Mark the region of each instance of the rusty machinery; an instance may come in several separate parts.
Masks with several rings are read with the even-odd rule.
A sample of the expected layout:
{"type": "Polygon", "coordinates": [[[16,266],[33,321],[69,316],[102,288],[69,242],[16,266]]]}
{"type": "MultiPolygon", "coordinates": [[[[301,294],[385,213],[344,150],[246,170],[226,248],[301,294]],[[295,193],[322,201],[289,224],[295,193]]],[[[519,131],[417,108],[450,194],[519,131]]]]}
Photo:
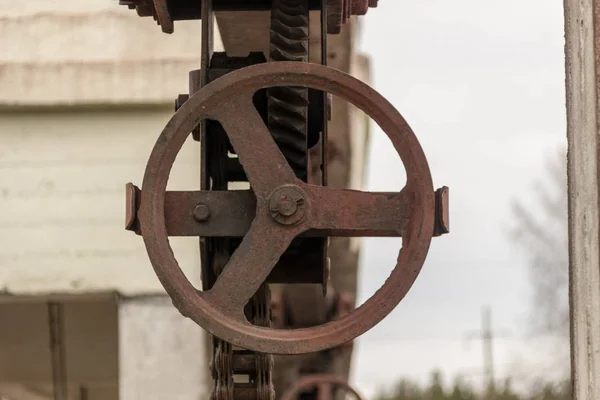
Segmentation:
{"type": "Polygon", "coordinates": [[[316,375],[310,375],[302,377],[287,389],[280,398],[282,400],[295,400],[300,396],[304,396],[308,395],[319,400],[333,400],[333,395],[340,392],[349,394],[356,400],[362,400],[360,394],[346,382],[346,380],[342,377],[330,374],[320,374],[316,375]]]}
{"type": "Polygon", "coordinates": [[[273,355],[318,354],[342,347],[377,324],[398,305],[414,282],[426,258],[431,238],[448,232],[448,188],[434,190],[428,163],[415,134],[395,108],[369,86],[342,72],[326,66],[327,34],[338,34],[350,16],[366,14],[368,8],[378,5],[376,0],[134,0],[121,2],[142,16],[152,16],[164,32],[173,33],[175,20],[202,19],[201,69],[190,72],[190,94],[177,97],[175,113],[158,138],[147,164],[141,190],[128,183],[126,227],[142,236],[154,271],[178,310],[212,334],[212,359],[210,367],[214,383],[211,398],[222,400],[274,400],[273,355]],[[327,126],[331,94],[352,103],[373,119],[387,134],[406,168],[407,184],[399,193],[377,193],[333,189],[327,186],[327,126]],[[327,292],[330,271],[327,250],[329,236],[356,237],[403,237],[396,267],[381,288],[359,308],[353,308],[353,301],[343,301],[343,294],[327,292]],[[213,52],[213,11],[233,11],[270,10],[270,54],[251,52],[245,57],[231,57],[224,53],[213,52]],[[327,323],[300,328],[287,324],[282,298],[270,299],[269,284],[302,284],[320,285],[331,304],[327,323]],[[201,143],[201,191],[166,191],[169,174],[177,154],[190,134],[201,143]],[[169,245],[168,236],[200,236],[202,290],[195,289],[181,271],[169,245]],[[321,64],[308,62],[310,11],[320,12],[321,64]],[[249,183],[249,190],[230,190],[232,183],[249,183]],[[243,382],[233,377],[238,375],[246,376],[243,382]]]}

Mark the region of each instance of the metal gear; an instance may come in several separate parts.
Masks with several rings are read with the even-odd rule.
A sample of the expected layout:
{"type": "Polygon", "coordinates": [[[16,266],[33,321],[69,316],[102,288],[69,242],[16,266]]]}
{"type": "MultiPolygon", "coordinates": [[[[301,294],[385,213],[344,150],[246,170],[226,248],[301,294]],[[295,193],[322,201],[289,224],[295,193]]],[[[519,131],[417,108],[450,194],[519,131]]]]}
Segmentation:
{"type": "MultiPolygon", "coordinates": [[[[308,89],[295,87],[276,87],[267,89],[268,105],[268,127],[274,139],[298,178],[306,182],[307,177],[307,149],[308,89]]],[[[308,0],[273,0],[271,15],[270,40],[270,61],[285,61],[308,62],[309,44],[309,13],[308,0]]]]}

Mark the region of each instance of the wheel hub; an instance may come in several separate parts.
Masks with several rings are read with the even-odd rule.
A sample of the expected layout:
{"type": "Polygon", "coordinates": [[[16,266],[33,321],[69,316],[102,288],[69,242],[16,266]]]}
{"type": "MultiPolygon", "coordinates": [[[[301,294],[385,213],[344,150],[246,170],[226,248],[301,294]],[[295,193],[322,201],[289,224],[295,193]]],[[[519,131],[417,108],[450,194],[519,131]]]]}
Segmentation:
{"type": "Polygon", "coordinates": [[[271,195],[269,199],[269,208],[272,218],[279,223],[283,225],[292,225],[297,223],[304,218],[306,206],[306,202],[305,193],[299,188],[291,185],[278,188],[271,195]]]}

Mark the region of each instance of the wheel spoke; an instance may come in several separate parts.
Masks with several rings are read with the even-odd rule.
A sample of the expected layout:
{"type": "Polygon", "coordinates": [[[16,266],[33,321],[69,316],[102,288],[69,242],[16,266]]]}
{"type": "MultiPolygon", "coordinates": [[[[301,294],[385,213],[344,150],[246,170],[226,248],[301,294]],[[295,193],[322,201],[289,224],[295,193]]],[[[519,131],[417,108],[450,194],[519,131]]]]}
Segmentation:
{"type": "Polygon", "coordinates": [[[254,106],[251,95],[245,93],[237,97],[233,97],[217,110],[213,112],[213,118],[219,121],[225,130],[239,158],[240,163],[245,171],[252,188],[257,197],[264,199],[277,187],[287,183],[295,183],[297,179],[292,169],[289,165],[254,106]]]}
{"type": "Polygon", "coordinates": [[[292,227],[282,227],[277,224],[265,213],[260,213],[254,221],[240,245],[232,255],[229,261],[210,290],[201,294],[224,311],[237,316],[242,315],[243,308],[263,283],[291,242],[304,229],[300,226],[292,227]]]}
{"type": "Polygon", "coordinates": [[[326,382],[321,382],[321,383],[317,385],[318,396],[318,400],[333,400],[332,397],[332,386],[330,383],[326,382]]]}
{"type": "Polygon", "coordinates": [[[414,196],[408,186],[398,193],[387,193],[367,192],[352,190],[335,189],[311,185],[304,185],[304,189],[309,195],[311,203],[319,205],[311,210],[310,227],[314,229],[327,231],[331,236],[353,236],[360,232],[360,236],[381,236],[385,234],[392,236],[401,236],[411,216],[411,205],[414,196]]]}

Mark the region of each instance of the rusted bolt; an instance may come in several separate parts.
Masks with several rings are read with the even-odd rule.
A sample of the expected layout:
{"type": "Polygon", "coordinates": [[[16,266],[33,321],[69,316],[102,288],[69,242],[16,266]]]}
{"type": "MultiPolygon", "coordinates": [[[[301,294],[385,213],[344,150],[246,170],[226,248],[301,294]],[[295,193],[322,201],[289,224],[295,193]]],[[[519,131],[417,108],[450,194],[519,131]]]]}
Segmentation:
{"type": "Polygon", "coordinates": [[[195,208],[193,212],[193,215],[195,219],[199,222],[203,222],[209,219],[210,215],[210,210],[207,205],[202,204],[198,204],[195,208]]]}
{"type": "Polygon", "coordinates": [[[292,199],[286,196],[287,195],[282,195],[279,200],[278,208],[278,212],[282,215],[286,217],[293,216],[291,215],[295,214],[298,208],[298,205],[295,200],[292,199]]]}
{"type": "Polygon", "coordinates": [[[304,217],[305,209],[305,200],[304,193],[298,188],[294,186],[285,186],[277,189],[272,193],[269,199],[269,207],[271,215],[276,221],[284,225],[291,225],[297,223],[304,217]]]}

